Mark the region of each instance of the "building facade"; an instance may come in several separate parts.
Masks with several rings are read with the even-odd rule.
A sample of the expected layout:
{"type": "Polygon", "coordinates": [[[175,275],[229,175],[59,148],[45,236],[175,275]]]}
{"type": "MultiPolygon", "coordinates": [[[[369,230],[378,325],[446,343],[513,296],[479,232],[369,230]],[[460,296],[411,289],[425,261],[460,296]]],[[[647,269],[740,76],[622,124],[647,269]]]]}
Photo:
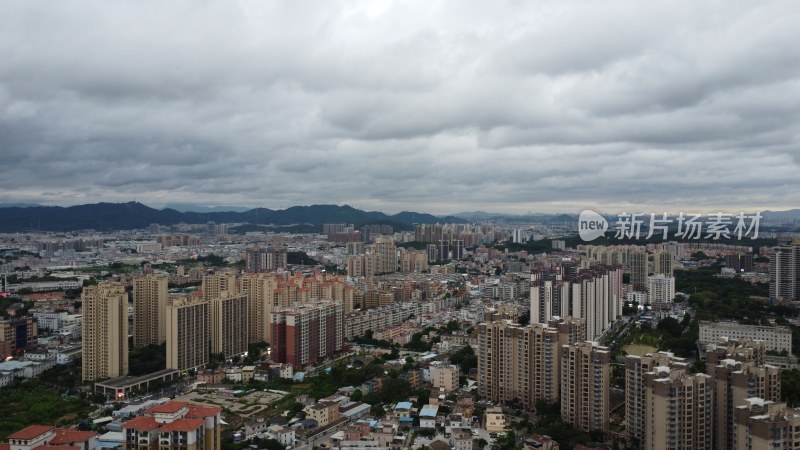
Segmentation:
{"type": "Polygon", "coordinates": [[[220,297],[213,298],[210,302],[210,324],[211,352],[223,354],[227,358],[247,352],[249,343],[248,336],[248,299],[246,293],[234,294],[229,296],[226,291],[222,291],[220,297]]]}
{"type": "Polygon", "coordinates": [[[770,259],[769,267],[770,283],[770,300],[775,301],[791,301],[800,300],[800,246],[781,246],[774,249],[770,259]]]}
{"type": "Polygon", "coordinates": [[[641,448],[649,450],[667,450],[674,449],[697,450],[712,448],[713,436],[713,384],[710,376],[703,374],[690,374],[683,369],[672,369],[660,366],[645,375],[645,397],[644,408],[645,426],[641,444],[641,448]]]}
{"type": "Polygon", "coordinates": [[[84,287],[82,295],[82,380],[89,381],[104,378],[115,378],[127,375],[128,371],[128,296],[123,285],[116,282],[104,282],[97,285],[84,287]]]}
{"type": "Polygon", "coordinates": [[[715,344],[724,338],[736,340],[761,340],[765,342],[766,350],[770,350],[779,352],[786,350],[788,354],[792,354],[792,340],[791,331],[788,327],[782,326],[747,325],[734,322],[722,321],[718,322],[704,321],[699,321],[699,342],[702,348],[710,344],[715,344]]]}
{"type": "Polygon", "coordinates": [[[648,278],[648,283],[647,304],[653,305],[664,304],[668,304],[673,302],[675,295],[675,277],[658,274],[648,278]]]}
{"type": "Polygon", "coordinates": [[[152,344],[159,345],[166,340],[166,326],[165,322],[166,308],[168,297],[168,275],[152,274],[133,279],[133,305],[134,309],[133,332],[133,345],[135,349],[152,344]]]}
{"type": "Polygon", "coordinates": [[[561,347],[561,420],[588,432],[597,430],[607,432],[609,428],[610,402],[610,350],[606,347],[602,347],[593,342],[583,342],[561,347]]]}
{"type": "Polygon", "coordinates": [[[270,342],[272,350],[271,354],[273,361],[280,363],[289,363],[295,368],[317,363],[327,357],[341,350],[343,344],[344,326],[344,309],[341,302],[333,301],[318,301],[287,308],[277,308],[271,314],[271,330],[272,336],[270,342]]]}
{"type": "Polygon", "coordinates": [[[562,345],[575,343],[577,338],[584,333],[584,322],[579,319],[566,318],[559,321],[552,321],[549,325],[533,324],[522,327],[505,320],[478,324],[477,375],[479,397],[499,403],[509,403],[516,400],[524,407],[530,409],[534,407],[537,400],[546,400],[551,403],[559,401],[562,386],[560,358],[562,345]]]}
{"type": "Polygon", "coordinates": [[[204,367],[208,362],[210,347],[210,303],[201,298],[185,296],[170,299],[166,309],[165,319],[166,327],[166,365],[167,369],[184,370],[204,367]]]}

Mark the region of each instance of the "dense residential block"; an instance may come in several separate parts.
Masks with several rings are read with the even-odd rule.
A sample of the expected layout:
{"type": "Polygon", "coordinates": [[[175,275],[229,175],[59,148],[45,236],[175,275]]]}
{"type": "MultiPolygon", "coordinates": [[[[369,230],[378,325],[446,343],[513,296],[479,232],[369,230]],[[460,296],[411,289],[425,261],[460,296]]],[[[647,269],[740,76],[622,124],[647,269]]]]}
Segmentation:
{"type": "Polygon", "coordinates": [[[547,324],[532,324],[523,328],[505,319],[478,325],[477,376],[479,396],[490,401],[508,403],[517,400],[524,407],[530,409],[534,407],[537,400],[560,401],[560,391],[563,386],[560,376],[561,367],[560,362],[562,345],[575,343],[577,338],[585,332],[584,323],[581,319],[566,318],[547,324]]]}

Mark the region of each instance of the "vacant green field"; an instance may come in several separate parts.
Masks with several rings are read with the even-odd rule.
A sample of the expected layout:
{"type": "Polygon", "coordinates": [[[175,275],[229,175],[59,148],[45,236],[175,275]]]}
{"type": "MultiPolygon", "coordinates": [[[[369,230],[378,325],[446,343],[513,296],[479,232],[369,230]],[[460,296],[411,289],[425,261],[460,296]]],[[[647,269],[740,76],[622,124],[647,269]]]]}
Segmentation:
{"type": "Polygon", "coordinates": [[[642,356],[647,353],[651,353],[657,350],[655,347],[647,345],[639,344],[630,344],[623,347],[623,351],[629,355],[642,356]]]}

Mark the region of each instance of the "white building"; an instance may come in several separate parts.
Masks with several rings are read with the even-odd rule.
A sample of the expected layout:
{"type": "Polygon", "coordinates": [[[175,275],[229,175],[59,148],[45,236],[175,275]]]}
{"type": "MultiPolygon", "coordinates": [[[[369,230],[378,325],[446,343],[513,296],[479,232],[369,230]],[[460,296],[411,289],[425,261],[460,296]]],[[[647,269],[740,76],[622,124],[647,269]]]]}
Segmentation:
{"type": "Polygon", "coordinates": [[[426,404],[419,413],[420,425],[421,428],[435,428],[436,424],[436,419],[438,412],[438,406],[434,405],[426,404]]]}
{"type": "Polygon", "coordinates": [[[699,341],[703,349],[707,344],[717,343],[723,337],[738,340],[746,339],[755,340],[763,340],[766,344],[766,350],[773,350],[779,352],[785,350],[792,355],[792,336],[791,331],[788,327],[782,326],[747,325],[734,322],[724,321],[720,322],[700,321],[699,326],[699,341]]]}
{"type": "Polygon", "coordinates": [[[646,304],[648,298],[646,293],[637,291],[631,291],[626,294],[626,302],[635,302],[641,305],[646,304]]]}
{"type": "Polygon", "coordinates": [[[653,275],[648,278],[648,291],[647,304],[661,304],[672,303],[675,296],[675,278],[670,276],[660,275],[653,275]]]}

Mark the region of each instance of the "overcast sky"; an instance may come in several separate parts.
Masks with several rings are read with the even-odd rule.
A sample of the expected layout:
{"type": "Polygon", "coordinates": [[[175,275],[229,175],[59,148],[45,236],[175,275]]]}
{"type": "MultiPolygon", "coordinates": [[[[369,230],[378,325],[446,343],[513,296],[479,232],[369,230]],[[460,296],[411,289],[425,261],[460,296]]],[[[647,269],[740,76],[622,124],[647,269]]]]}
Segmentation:
{"type": "Polygon", "coordinates": [[[478,210],[497,212],[574,212],[588,207],[610,212],[626,210],[687,211],[788,209],[800,206],[800,6],[796,0],[550,1],[229,1],[2,1],[0,8],[0,201],[64,205],[133,199],[154,206],[175,202],[279,208],[331,202],[387,212],[411,210],[439,213],[478,210]]]}

